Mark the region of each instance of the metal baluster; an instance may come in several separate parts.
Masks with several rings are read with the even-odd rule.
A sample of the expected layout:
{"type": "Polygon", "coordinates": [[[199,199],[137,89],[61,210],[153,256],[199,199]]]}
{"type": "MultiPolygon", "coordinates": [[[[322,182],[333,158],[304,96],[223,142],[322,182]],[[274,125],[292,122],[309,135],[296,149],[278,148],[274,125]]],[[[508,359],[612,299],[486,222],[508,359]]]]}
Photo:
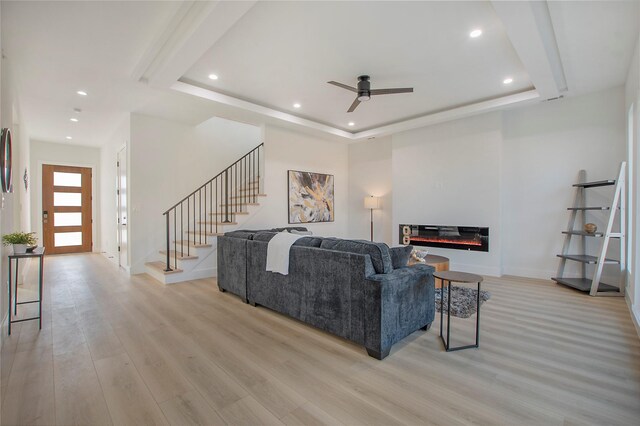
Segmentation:
{"type": "Polygon", "coordinates": [[[181,241],[181,253],[184,257],[184,242],[183,237],[184,239],[183,224],[183,202],[181,202],[180,205],[181,220],[180,222],[181,226],[181,230],[180,234],[181,238],[180,243],[181,241]]]}
{"type": "MultiPolygon", "coordinates": [[[[187,246],[187,254],[190,255],[190,246],[189,242],[190,238],[189,239],[188,234],[190,227],[190,203],[188,197],[187,199],[187,225],[187,238],[186,238],[188,243],[187,246]]],[[[182,237],[183,239],[185,238],[184,233],[182,237]]]]}
{"type": "Polygon", "coordinates": [[[198,227],[199,243],[202,244],[202,226],[200,226],[202,221],[202,197],[201,190],[198,190],[198,206],[199,204],[198,212],[198,216],[199,220],[198,227]]]}
{"type": "Polygon", "coordinates": [[[177,228],[177,212],[174,208],[173,210],[174,216],[174,267],[177,268],[177,232],[176,234],[177,228]]]}
{"type": "Polygon", "coordinates": [[[197,240],[196,242],[197,237],[196,228],[196,199],[195,194],[192,195],[193,199],[193,220],[194,224],[193,237],[193,243],[195,247],[197,240]]]}

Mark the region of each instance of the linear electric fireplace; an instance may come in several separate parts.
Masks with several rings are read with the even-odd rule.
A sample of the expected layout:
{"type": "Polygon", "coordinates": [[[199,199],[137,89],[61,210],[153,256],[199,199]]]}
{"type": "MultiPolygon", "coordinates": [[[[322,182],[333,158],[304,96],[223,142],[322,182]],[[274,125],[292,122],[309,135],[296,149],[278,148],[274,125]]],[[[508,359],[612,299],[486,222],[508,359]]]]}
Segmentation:
{"type": "Polygon", "coordinates": [[[405,245],[424,246],[473,251],[489,252],[489,227],[455,226],[419,225],[399,225],[399,241],[405,245]]]}

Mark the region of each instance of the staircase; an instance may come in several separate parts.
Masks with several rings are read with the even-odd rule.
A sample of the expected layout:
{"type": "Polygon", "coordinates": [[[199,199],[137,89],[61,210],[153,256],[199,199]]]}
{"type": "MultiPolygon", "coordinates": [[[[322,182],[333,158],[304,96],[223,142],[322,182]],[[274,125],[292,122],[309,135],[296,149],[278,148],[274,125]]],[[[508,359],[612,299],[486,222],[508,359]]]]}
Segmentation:
{"type": "Polygon", "coordinates": [[[163,213],[166,225],[165,234],[166,245],[158,254],[158,260],[145,263],[147,273],[164,284],[169,284],[196,279],[216,276],[216,237],[236,228],[259,208],[259,199],[267,195],[261,192],[262,185],[261,176],[261,158],[264,158],[264,145],[260,144],[252,150],[163,213]]]}

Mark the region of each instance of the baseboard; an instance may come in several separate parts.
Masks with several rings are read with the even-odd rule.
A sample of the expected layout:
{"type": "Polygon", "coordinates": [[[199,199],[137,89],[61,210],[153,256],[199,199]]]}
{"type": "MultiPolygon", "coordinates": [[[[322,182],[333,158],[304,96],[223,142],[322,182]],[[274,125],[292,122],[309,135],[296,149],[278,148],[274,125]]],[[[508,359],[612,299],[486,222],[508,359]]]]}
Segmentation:
{"type": "Polygon", "coordinates": [[[640,306],[633,304],[629,297],[628,291],[625,295],[625,300],[629,309],[632,321],[634,325],[639,338],[640,338],[640,306]]]}
{"type": "Polygon", "coordinates": [[[532,268],[508,267],[503,267],[503,275],[507,275],[521,277],[549,280],[557,275],[557,270],[543,270],[532,268]]]}
{"type": "Polygon", "coordinates": [[[502,275],[499,267],[491,267],[475,265],[467,264],[462,264],[455,262],[450,262],[450,270],[472,273],[481,275],[486,276],[500,277],[502,275]]]}

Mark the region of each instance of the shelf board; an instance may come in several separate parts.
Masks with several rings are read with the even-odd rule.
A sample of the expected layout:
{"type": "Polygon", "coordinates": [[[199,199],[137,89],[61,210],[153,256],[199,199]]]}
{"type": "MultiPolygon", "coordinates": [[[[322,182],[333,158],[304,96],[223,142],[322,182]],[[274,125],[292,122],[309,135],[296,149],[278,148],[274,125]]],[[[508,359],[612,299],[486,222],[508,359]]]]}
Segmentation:
{"type": "MultiPolygon", "coordinates": [[[[585,278],[553,278],[551,279],[559,284],[567,286],[586,292],[590,292],[591,288],[592,280],[585,278]]],[[[607,284],[600,282],[598,289],[599,292],[619,292],[618,287],[607,284]]]]}
{"type": "Polygon", "coordinates": [[[590,188],[594,187],[609,186],[615,185],[616,181],[614,180],[603,180],[599,181],[587,182],[582,183],[578,183],[573,185],[575,187],[590,188]]]}
{"type": "Polygon", "coordinates": [[[610,207],[570,207],[566,210],[574,211],[595,210],[610,210],[610,207]]]}
{"type": "MultiPolygon", "coordinates": [[[[567,254],[565,255],[559,254],[556,256],[565,259],[583,263],[588,264],[596,264],[598,261],[598,257],[589,255],[567,254]]],[[[619,260],[605,258],[604,264],[619,264],[619,260]]]]}
{"type": "Polygon", "coordinates": [[[574,230],[570,231],[565,231],[561,232],[564,234],[573,235],[587,236],[592,237],[603,237],[604,234],[601,232],[588,233],[585,231],[574,230]]]}

